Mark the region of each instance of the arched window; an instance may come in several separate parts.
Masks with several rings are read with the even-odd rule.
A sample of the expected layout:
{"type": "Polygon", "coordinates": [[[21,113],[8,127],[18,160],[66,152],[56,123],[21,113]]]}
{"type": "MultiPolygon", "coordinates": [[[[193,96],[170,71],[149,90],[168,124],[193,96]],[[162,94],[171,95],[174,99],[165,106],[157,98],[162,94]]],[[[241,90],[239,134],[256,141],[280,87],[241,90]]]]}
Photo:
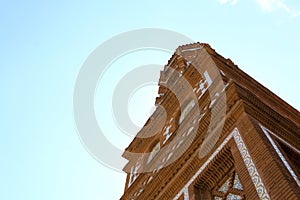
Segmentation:
{"type": "Polygon", "coordinates": [[[136,165],[131,167],[130,173],[129,175],[128,188],[131,186],[134,181],[135,183],[135,181],[138,177],[139,176],[138,171],[141,166],[139,163],[136,163],[136,165]]]}
{"type": "Polygon", "coordinates": [[[183,120],[184,120],[187,115],[192,109],[195,105],[195,104],[194,100],[191,100],[185,107],[181,114],[179,121],[179,124],[181,124],[183,120]]]}
{"type": "Polygon", "coordinates": [[[148,163],[152,162],[151,161],[159,151],[160,149],[160,142],[158,142],[154,147],[151,152],[148,158],[147,164],[148,163]]]}

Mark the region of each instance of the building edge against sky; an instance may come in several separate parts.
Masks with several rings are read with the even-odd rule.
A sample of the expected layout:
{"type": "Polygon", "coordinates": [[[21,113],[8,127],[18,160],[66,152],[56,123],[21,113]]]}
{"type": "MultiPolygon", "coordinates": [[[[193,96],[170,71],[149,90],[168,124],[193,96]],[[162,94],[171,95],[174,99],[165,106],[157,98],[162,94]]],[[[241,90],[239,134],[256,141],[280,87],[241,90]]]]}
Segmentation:
{"type": "Polygon", "coordinates": [[[299,163],[300,157],[300,127],[299,112],[238,68],[230,59],[226,59],[218,54],[207,44],[196,43],[179,47],[168,62],[161,74],[159,82],[159,96],[156,100],[156,109],[145,125],[125,151],[123,155],[129,161],[124,169],[128,174],[124,193],[121,199],[189,199],[193,200],[208,199],[279,199],[283,197],[290,199],[300,199],[299,163]]]}

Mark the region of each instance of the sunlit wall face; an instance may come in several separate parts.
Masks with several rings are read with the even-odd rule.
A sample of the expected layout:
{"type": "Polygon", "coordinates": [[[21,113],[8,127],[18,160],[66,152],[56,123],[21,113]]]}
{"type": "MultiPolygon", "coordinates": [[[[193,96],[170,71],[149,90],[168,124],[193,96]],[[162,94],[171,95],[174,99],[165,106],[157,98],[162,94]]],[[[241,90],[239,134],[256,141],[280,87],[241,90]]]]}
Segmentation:
{"type": "MultiPolygon", "coordinates": [[[[262,1],[258,0],[242,1],[174,1],[93,1],[82,3],[71,1],[53,1],[46,3],[38,1],[1,1],[0,6],[0,36],[1,40],[0,51],[0,89],[1,93],[0,104],[0,132],[1,136],[0,155],[2,159],[0,170],[1,199],[13,200],[18,199],[35,200],[46,199],[71,199],[75,200],[118,199],[122,195],[125,182],[125,175],[97,162],[86,150],[79,140],[73,116],[73,94],[76,77],[83,63],[94,49],[103,42],[117,34],[135,29],[152,27],[172,30],[183,34],[196,41],[207,42],[221,54],[232,59],[242,69],[268,88],[299,110],[300,106],[299,80],[300,12],[300,3],[290,0],[262,1]]],[[[133,93],[128,109],[133,121],[141,126],[151,110],[157,88],[153,85],[133,93]]],[[[118,82],[112,78],[114,73],[121,72],[117,68],[151,63],[166,64],[170,54],[150,51],[141,53],[131,54],[115,62],[107,76],[107,80],[118,82]]],[[[106,127],[115,134],[106,136],[122,149],[130,142],[131,137],[126,136],[118,129],[107,109],[107,119],[102,115],[96,100],[101,96],[110,95],[111,88],[107,88],[107,94],[95,93],[95,109],[97,116],[106,122],[106,127]]],[[[114,78],[121,78],[127,71],[124,71],[114,78]]]]}

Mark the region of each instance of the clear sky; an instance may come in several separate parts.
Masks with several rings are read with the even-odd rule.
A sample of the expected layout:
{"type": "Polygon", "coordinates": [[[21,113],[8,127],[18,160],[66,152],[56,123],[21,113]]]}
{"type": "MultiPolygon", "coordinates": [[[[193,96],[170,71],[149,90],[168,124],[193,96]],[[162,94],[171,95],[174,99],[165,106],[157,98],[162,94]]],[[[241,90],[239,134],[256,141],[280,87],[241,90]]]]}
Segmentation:
{"type": "MultiPolygon", "coordinates": [[[[122,194],[125,182],[125,175],[99,163],[86,151],[79,139],[73,117],[73,94],[76,78],[83,63],[94,49],[103,42],[120,33],[141,28],[157,28],[173,30],[187,36],[196,41],[208,43],[222,55],[230,58],[242,69],[294,107],[300,110],[300,78],[299,50],[300,44],[300,2],[295,0],[224,0],[152,1],[131,0],[89,1],[27,1],[1,0],[0,5],[0,90],[1,94],[0,103],[0,154],[1,158],[0,173],[0,199],[13,200],[22,199],[27,200],[63,200],[67,199],[78,200],[119,199],[122,194]]],[[[156,86],[141,88],[133,97],[129,107],[130,116],[137,116],[142,113],[141,117],[135,118],[137,124],[143,123],[153,104],[156,86]],[[143,101],[143,104],[131,103],[143,101]]],[[[132,138],[123,139],[109,115],[105,114],[108,126],[116,135],[110,139],[121,148],[125,147],[132,138]]],[[[161,65],[166,63],[171,54],[163,53],[157,55],[153,52],[155,59],[144,52],[144,57],[135,56],[146,65],[154,60],[161,65]]],[[[136,58],[132,55],[114,63],[115,67],[128,64],[136,58]]]]}

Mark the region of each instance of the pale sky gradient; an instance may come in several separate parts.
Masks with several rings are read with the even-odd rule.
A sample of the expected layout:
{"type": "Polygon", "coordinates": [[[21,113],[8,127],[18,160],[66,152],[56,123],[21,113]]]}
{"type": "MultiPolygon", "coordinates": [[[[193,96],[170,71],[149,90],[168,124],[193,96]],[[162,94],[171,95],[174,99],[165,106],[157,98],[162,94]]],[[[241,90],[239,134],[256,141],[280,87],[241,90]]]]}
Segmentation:
{"type": "MultiPolygon", "coordinates": [[[[231,58],[239,67],[286,101],[299,110],[300,106],[299,78],[300,70],[299,62],[300,32],[300,2],[291,0],[215,0],[203,1],[199,0],[181,1],[177,0],[169,1],[154,0],[150,1],[133,0],[125,1],[64,1],[15,1],[1,0],[0,5],[0,36],[1,40],[0,51],[1,58],[0,63],[0,132],[1,136],[0,155],[2,159],[0,169],[0,199],[11,200],[67,200],[118,200],[124,191],[125,175],[104,166],[92,158],[82,145],[78,136],[73,117],[73,94],[75,81],[81,66],[90,53],[100,44],[115,35],[135,29],[146,28],[156,28],[169,29],[183,34],[197,41],[208,43],[222,55],[231,58]]],[[[144,100],[144,104],[134,103],[130,104],[131,115],[150,112],[156,91],[154,86],[138,93],[131,99],[136,102],[144,100]]],[[[106,115],[108,127],[115,135],[109,139],[121,148],[125,147],[132,138],[125,138],[110,118],[106,115]]],[[[146,64],[156,62],[162,65],[166,63],[170,54],[154,55],[142,57],[136,55],[137,60],[146,64]]],[[[123,66],[132,64],[125,58],[119,61],[123,66]]],[[[145,121],[145,114],[137,118],[145,121]]],[[[107,88],[108,92],[114,88],[107,88]]]]}

